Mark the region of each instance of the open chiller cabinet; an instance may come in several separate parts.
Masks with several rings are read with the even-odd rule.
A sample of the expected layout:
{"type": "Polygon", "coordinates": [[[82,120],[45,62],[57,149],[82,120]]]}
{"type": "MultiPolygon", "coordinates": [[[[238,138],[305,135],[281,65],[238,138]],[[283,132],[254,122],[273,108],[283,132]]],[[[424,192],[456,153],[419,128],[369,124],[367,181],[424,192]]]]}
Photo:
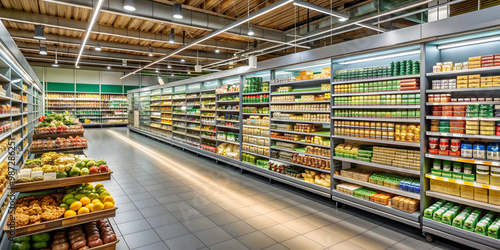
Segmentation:
{"type": "Polygon", "coordinates": [[[200,110],[201,106],[200,99],[201,83],[195,83],[187,86],[186,105],[186,143],[192,146],[199,148],[201,144],[200,133],[200,128],[201,122],[200,117],[201,115],[200,110]]]}
{"type": "Polygon", "coordinates": [[[217,147],[216,138],[216,122],[215,118],[216,100],[216,93],[215,93],[219,83],[218,80],[213,80],[201,84],[200,97],[200,146],[203,150],[211,152],[216,154],[216,145],[217,147]]]}
{"type": "Polygon", "coordinates": [[[421,207],[418,205],[421,198],[422,180],[420,169],[421,154],[419,150],[421,133],[419,129],[421,122],[420,116],[422,87],[420,84],[420,45],[411,45],[352,56],[345,58],[333,58],[332,63],[332,157],[341,167],[332,171],[332,198],[338,205],[346,204],[419,228],[421,207]]]}
{"type": "MultiPolygon", "coordinates": [[[[500,165],[498,150],[500,138],[496,129],[500,119],[495,111],[500,103],[500,57],[496,57],[499,66],[495,66],[493,54],[500,54],[500,42],[497,36],[500,32],[496,30],[440,40],[426,44],[424,48],[425,52],[425,76],[421,82],[427,86],[425,98],[425,136],[422,147],[425,157],[423,161],[423,173],[425,177],[423,195],[425,196],[423,209],[427,209],[422,224],[427,240],[432,241],[432,235],[440,236],[479,249],[498,249],[500,242],[494,234],[494,229],[488,230],[496,221],[482,225],[483,220],[489,211],[500,213],[500,185],[499,178],[493,174],[498,172],[500,165]],[[467,214],[465,207],[478,208],[478,224],[469,228],[464,225],[456,224],[462,216],[466,222],[475,212],[467,214]],[[435,204],[440,200],[453,203],[448,215],[439,216],[442,212],[434,211],[433,207],[445,209],[445,205],[435,204]]],[[[495,213],[493,220],[498,217],[495,213]]]]}

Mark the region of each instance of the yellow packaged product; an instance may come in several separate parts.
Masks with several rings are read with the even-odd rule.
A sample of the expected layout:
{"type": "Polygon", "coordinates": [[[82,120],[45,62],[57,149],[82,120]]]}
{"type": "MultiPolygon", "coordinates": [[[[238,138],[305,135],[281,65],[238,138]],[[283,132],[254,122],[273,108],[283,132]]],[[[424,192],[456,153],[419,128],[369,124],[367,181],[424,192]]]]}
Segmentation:
{"type": "Polygon", "coordinates": [[[468,79],[470,80],[473,79],[471,80],[476,80],[480,79],[481,75],[479,74],[475,74],[477,75],[468,75],[468,79]]]}
{"type": "Polygon", "coordinates": [[[462,76],[457,76],[457,82],[463,80],[468,80],[468,76],[466,75],[462,76]]]}
{"type": "Polygon", "coordinates": [[[474,187],[474,200],[488,203],[488,189],[476,187],[474,187]]]}
{"type": "Polygon", "coordinates": [[[473,200],[474,198],[474,187],[472,186],[462,185],[461,188],[461,192],[460,197],[461,197],[473,200]]]}
{"type": "Polygon", "coordinates": [[[489,190],[489,203],[491,204],[500,205],[500,190],[489,190]]]}

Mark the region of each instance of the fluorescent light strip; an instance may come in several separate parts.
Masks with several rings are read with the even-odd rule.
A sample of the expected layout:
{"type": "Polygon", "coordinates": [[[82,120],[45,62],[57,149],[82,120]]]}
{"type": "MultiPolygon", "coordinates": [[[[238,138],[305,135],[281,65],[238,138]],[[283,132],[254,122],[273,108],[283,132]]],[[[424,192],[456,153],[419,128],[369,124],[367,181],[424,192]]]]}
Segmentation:
{"type": "Polygon", "coordinates": [[[437,47],[439,50],[453,48],[471,45],[491,42],[500,41],[500,36],[493,36],[491,37],[481,38],[463,41],[459,42],[455,42],[446,44],[438,45],[437,47]]]}
{"type": "Polygon", "coordinates": [[[99,12],[101,8],[104,1],[105,0],[99,0],[93,14],[92,18],[90,22],[83,41],[76,61],[75,66],[78,66],[81,56],[85,48],[86,43],[91,33],[93,25],[94,25],[97,20],[98,15],[99,17],[99,12]]]}
{"type": "Polygon", "coordinates": [[[392,54],[381,56],[367,58],[355,60],[340,62],[339,63],[339,64],[344,65],[357,63],[366,62],[384,59],[402,56],[406,56],[411,55],[420,54],[420,50],[415,50],[413,51],[404,52],[400,53],[392,54]]]}
{"type": "Polygon", "coordinates": [[[329,63],[323,63],[325,64],[320,64],[308,66],[301,67],[297,68],[289,69],[281,70],[284,71],[294,71],[302,69],[312,68],[315,67],[328,66],[331,64],[329,63]]]}
{"type": "Polygon", "coordinates": [[[383,28],[377,27],[379,26],[368,25],[360,23],[359,23],[355,25],[373,30],[384,33],[385,32],[387,32],[387,30],[383,28]]]}
{"type": "Polygon", "coordinates": [[[262,9],[256,12],[251,16],[246,17],[238,20],[231,24],[225,27],[215,31],[213,31],[207,35],[177,49],[173,52],[161,58],[154,62],[149,64],[144,67],[126,75],[119,79],[123,79],[142,70],[150,67],[157,63],[158,63],[190,47],[200,43],[208,39],[240,25],[251,20],[267,13],[285,5],[293,1],[294,0],[287,0],[281,3],[277,2],[269,6],[276,5],[266,10],[262,9]]]}

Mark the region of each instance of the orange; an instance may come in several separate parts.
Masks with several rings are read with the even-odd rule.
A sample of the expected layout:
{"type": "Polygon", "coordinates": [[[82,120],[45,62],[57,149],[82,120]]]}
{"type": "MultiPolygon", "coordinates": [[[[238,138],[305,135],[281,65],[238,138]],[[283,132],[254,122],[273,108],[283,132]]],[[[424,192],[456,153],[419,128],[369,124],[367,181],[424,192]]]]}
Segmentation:
{"type": "Polygon", "coordinates": [[[88,197],[84,197],[80,199],[80,203],[81,202],[83,206],[85,206],[91,202],[89,198],[88,197]]]}
{"type": "Polygon", "coordinates": [[[95,212],[100,211],[104,209],[104,205],[101,203],[97,203],[93,205],[92,208],[91,212],[95,212]]]}
{"type": "Polygon", "coordinates": [[[65,219],[66,218],[69,217],[76,216],[76,212],[72,210],[67,210],[64,214],[65,219]]]}
{"type": "Polygon", "coordinates": [[[82,202],[78,201],[73,202],[70,206],[70,209],[74,211],[78,211],[82,206],[82,202]]]}
{"type": "Polygon", "coordinates": [[[90,211],[89,209],[85,207],[81,207],[78,211],[78,215],[82,214],[86,214],[90,212],[90,211]]]}
{"type": "Polygon", "coordinates": [[[102,202],[105,204],[106,202],[110,202],[114,204],[115,204],[115,203],[114,199],[110,196],[106,196],[106,198],[105,196],[102,202]]]}
{"type": "Polygon", "coordinates": [[[114,204],[111,202],[105,202],[104,205],[104,209],[110,209],[114,208],[114,204]]]}

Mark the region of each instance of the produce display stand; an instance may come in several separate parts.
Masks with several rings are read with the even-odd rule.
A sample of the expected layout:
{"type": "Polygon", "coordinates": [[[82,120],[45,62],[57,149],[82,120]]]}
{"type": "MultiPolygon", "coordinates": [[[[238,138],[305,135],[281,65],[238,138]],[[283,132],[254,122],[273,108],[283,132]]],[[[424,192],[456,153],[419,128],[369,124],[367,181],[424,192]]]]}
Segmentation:
{"type": "Polygon", "coordinates": [[[30,148],[30,153],[35,154],[41,154],[49,152],[56,152],[60,153],[67,152],[73,152],[85,150],[87,149],[87,146],[83,147],[79,147],[65,148],[44,149],[38,150],[31,150],[30,148]]]}
{"type": "Polygon", "coordinates": [[[71,137],[75,137],[77,136],[82,137],[84,136],[84,132],[79,132],[81,133],[70,133],[52,134],[33,134],[33,140],[39,139],[52,138],[67,138],[71,136],[71,137]]]}
{"type": "MultiPolygon", "coordinates": [[[[99,219],[111,218],[116,216],[116,209],[118,208],[114,208],[95,212],[64,218],[41,222],[41,223],[24,226],[15,228],[15,232],[16,238],[19,237],[31,235],[39,233],[52,231],[58,229],[65,228],[73,226],[87,223],[95,221],[99,219]]],[[[8,225],[11,220],[7,220],[7,222],[4,227],[4,232],[10,233],[10,228],[8,225]]]]}
{"type": "Polygon", "coordinates": [[[12,192],[28,192],[47,189],[51,189],[69,186],[85,183],[95,182],[102,181],[110,180],[113,172],[110,170],[106,173],[100,173],[87,175],[83,176],[67,177],[58,179],[50,180],[46,180],[30,182],[22,183],[16,183],[10,187],[12,192]]]}

